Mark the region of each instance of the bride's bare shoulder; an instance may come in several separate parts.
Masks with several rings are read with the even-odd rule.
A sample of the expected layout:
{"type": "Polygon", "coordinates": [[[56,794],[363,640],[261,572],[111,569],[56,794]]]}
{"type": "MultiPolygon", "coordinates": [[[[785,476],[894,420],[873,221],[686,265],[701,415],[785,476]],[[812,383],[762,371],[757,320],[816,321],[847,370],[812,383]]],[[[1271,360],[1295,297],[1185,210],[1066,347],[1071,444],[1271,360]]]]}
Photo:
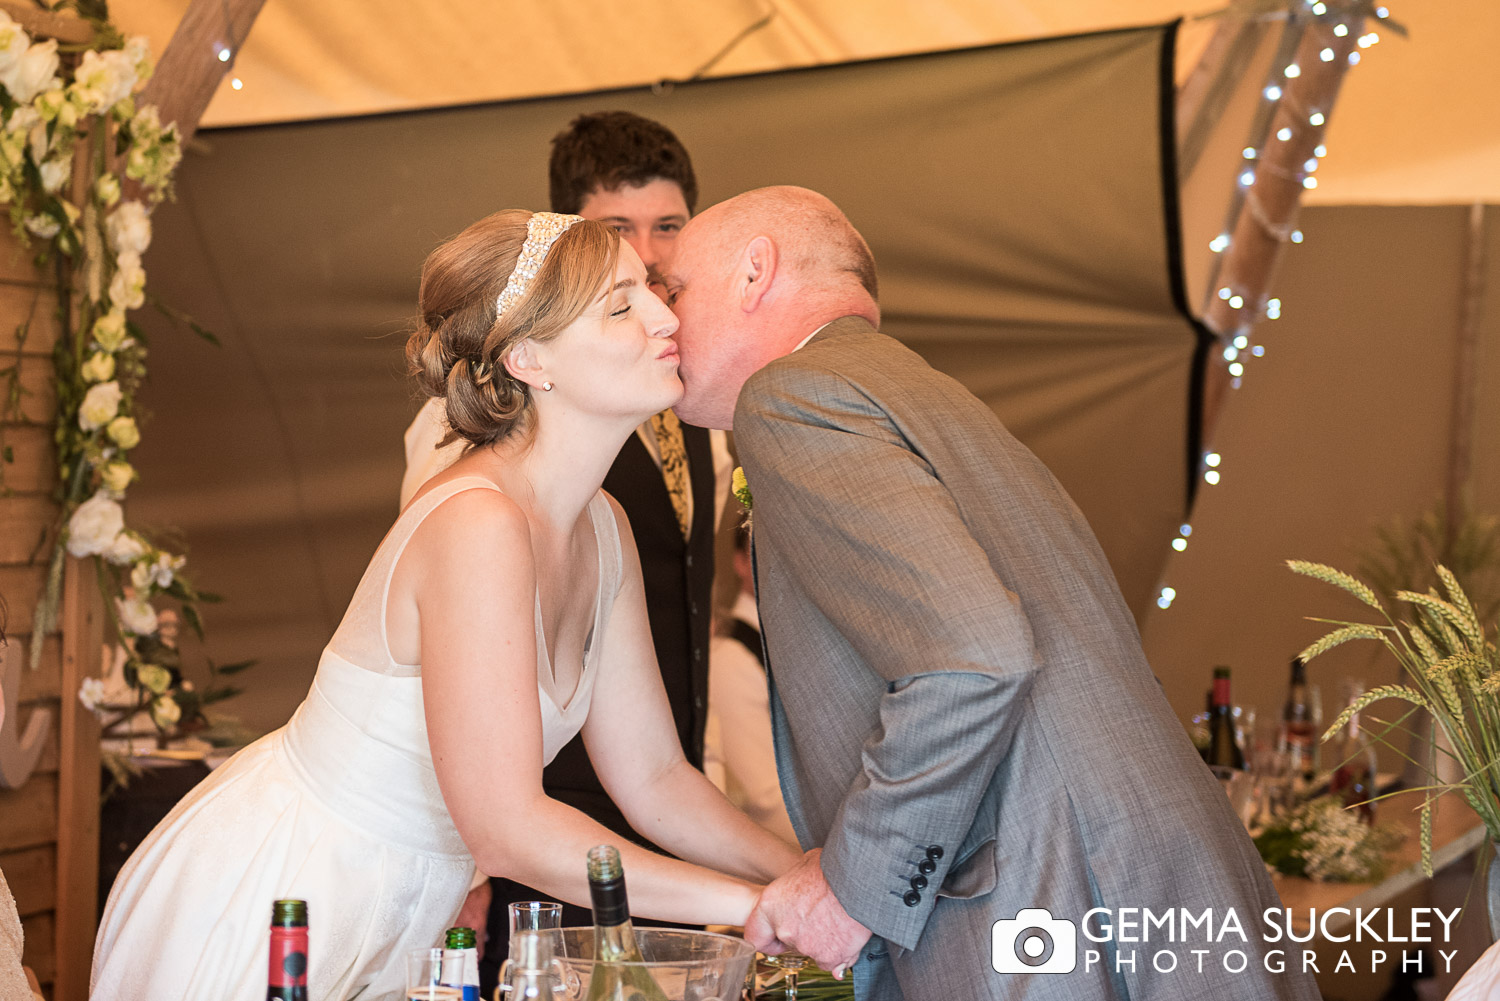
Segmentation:
{"type": "Polygon", "coordinates": [[[529,559],[531,548],[530,531],[526,516],[518,504],[498,489],[486,487],[476,482],[472,489],[464,489],[443,500],[427,516],[412,538],[412,544],[450,554],[466,554],[475,557],[492,554],[505,555],[523,551],[529,559]]]}

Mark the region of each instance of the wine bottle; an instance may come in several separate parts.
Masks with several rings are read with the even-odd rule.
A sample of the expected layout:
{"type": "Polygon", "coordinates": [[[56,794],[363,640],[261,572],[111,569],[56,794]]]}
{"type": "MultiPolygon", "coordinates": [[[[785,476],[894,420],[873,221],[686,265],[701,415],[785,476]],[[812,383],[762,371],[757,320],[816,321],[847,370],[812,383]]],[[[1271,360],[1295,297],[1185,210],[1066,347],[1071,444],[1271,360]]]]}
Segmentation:
{"type": "Polygon", "coordinates": [[[466,927],[454,927],[447,930],[445,937],[445,948],[450,953],[457,953],[455,960],[451,965],[445,956],[442,980],[445,986],[461,988],[463,1001],[479,1001],[480,996],[478,964],[477,934],[474,929],[466,927]]]}
{"type": "Polygon", "coordinates": [[[1298,657],[1291,662],[1291,677],[1288,696],[1283,709],[1281,737],[1283,744],[1281,749],[1286,756],[1287,772],[1291,779],[1305,788],[1311,785],[1316,775],[1318,738],[1314,709],[1306,675],[1306,664],[1298,657]]]}
{"type": "Polygon", "coordinates": [[[1237,740],[1230,691],[1230,668],[1223,666],[1214,667],[1214,680],[1212,696],[1212,711],[1209,722],[1210,740],[1208,752],[1205,759],[1210,767],[1220,779],[1227,778],[1229,773],[1245,770],[1245,758],[1237,740]]]}
{"type": "Polygon", "coordinates": [[[551,934],[534,930],[519,930],[511,934],[510,951],[505,980],[496,998],[505,998],[509,1001],[552,1001],[559,986],[555,971],[551,934]]]}
{"type": "Polygon", "coordinates": [[[635,937],[630,918],[622,864],[618,850],[610,845],[599,845],[588,852],[588,873],[594,921],[594,966],[587,996],[588,1001],[666,1001],[665,994],[649,973],[635,937]]]}
{"type": "MultiPolygon", "coordinates": [[[[1375,806],[1372,800],[1376,793],[1377,758],[1374,746],[1365,744],[1361,735],[1359,713],[1354,713],[1349,720],[1336,753],[1338,764],[1330,778],[1329,792],[1341,798],[1346,807],[1355,808],[1366,823],[1374,824],[1375,806]]],[[[1347,686],[1351,701],[1363,688],[1363,682],[1355,682],[1347,686]]]]}
{"type": "Polygon", "coordinates": [[[308,914],[306,900],[284,899],[273,902],[270,936],[267,1001],[308,1001],[308,914]]]}

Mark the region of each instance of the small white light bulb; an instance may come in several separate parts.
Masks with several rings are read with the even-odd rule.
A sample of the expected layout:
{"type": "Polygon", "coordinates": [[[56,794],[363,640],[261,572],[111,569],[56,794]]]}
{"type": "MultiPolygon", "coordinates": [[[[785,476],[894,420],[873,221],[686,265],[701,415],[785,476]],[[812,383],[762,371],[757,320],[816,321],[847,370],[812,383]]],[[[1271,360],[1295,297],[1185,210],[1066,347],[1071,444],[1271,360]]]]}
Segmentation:
{"type": "Polygon", "coordinates": [[[1284,75],[1289,78],[1295,78],[1300,76],[1300,67],[1295,63],[1287,66],[1284,70],[1284,75]]]}
{"type": "Polygon", "coordinates": [[[1376,8],[1375,13],[1378,18],[1384,19],[1389,16],[1389,10],[1384,6],[1380,6],[1376,8]]]}
{"type": "Polygon", "coordinates": [[[1326,157],[1327,153],[1326,145],[1320,144],[1314,148],[1314,156],[1320,158],[1326,157]]]}
{"type": "Polygon", "coordinates": [[[1291,242],[1298,244],[1302,243],[1304,238],[1302,231],[1298,230],[1294,230],[1290,235],[1291,242]]]}
{"type": "Polygon", "coordinates": [[[1180,526],[1179,532],[1182,536],[1187,537],[1191,536],[1192,532],[1191,524],[1185,523],[1180,526]]]}
{"type": "Polygon", "coordinates": [[[1231,376],[1238,377],[1242,375],[1244,370],[1242,364],[1236,361],[1227,366],[1231,376]]]}
{"type": "Polygon", "coordinates": [[[217,57],[220,62],[229,62],[232,54],[230,49],[226,47],[222,47],[218,49],[217,57]]]}
{"type": "Polygon", "coordinates": [[[1227,301],[1232,309],[1240,309],[1244,305],[1244,301],[1242,297],[1238,295],[1234,295],[1227,301]]]}
{"type": "Polygon", "coordinates": [[[1172,540],[1171,545],[1174,550],[1181,552],[1185,550],[1187,546],[1187,542],[1186,539],[1180,537],[1172,540]]]}
{"type": "Polygon", "coordinates": [[[1211,485],[1217,485],[1220,481],[1220,475],[1216,470],[1210,469],[1204,475],[1204,480],[1211,485]]]}
{"type": "Polygon", "coordinates": [[[231,87],[237,91],[242,89],[243,85],[242,81],[237,76],[231,80],[231,87]]]}
{"type": "Polygon", "coordinates": [[[1239,177],[1239,183],[1243,186],[1247,187],[1253,184],[1256,176],[1254,170],[1245,170],[1239,177]]]}
{"type": "Polygon", "coordinates": [[[1243,157],[1248,160],[1252,160],[1256,158],[1256,150],[1252,147],[1245,147],[1242,152],[1243,157]]]}
{"type": "Polygon", "coordinates": [[[1272,85],[1265,88],[1264,95],[1268,100],[1275,101],[1280,99],[1282,95],[1282,91],[1280,86],[1272,85]]]}
{"type": "Polygon", "coordinates": [[[1326,13],[1328,8],[1324,2],[1318,2],[1313,5],[1312,10],[1313,14],[1317,16],[1321,16],[1326,13]]]}
{"type": "Polygon", "coordinates": [[[1226,361],[1234,361],[1238,356],[1239,350],[1233,346],[1229,346],[1224,349],[1223,356],[1226,361]]]}
{"type": "Polygon", "coordinates": [[[1359,64],[1361,57],[1358,51],[1354,52],[1350,52],[1348,56],[1348,61],[1351,66],[1359,64]]]}
{"type": "Polygon", "coordinates": [[[1163,587],[1161,593],[1162,597],[1169,601],[1175,598],[1177,592],[1172,587],[1163,587]]]}
{"type": "Polygon", "coordinates": [[[1347,24],[1340,23],[1334,27],[1333,32],[1337,37],[1343,37],[1347,36],[1349,30],[1347,24]]]}
{"type": "Polygon", "coordinates": [[[1318,182],[1316,178],[1310,176],[1303,179],[1303,185],[1305,189],[1314,189],[1318,186],[1318,182]]]}
{"type": "Polygon", "coordinates": [[[1304,167],[1305,171],[1310,173],[1316,171],[1319,165],[1319,163],[1316,157],[1305,160],[1304,167]]]}
{"type": "Polygon", "coordinates": [[[1286,141],[1291,139],[1293,134],[1292,129],[1288,127],[1282,127],[1276,134],[1278,139],[1282,141],[1286,141]]]}
{"type": "Polygon", "coordinates": [[[1248,336],[1241,334],[1234,337],[1233,344],[1235,348],[1242,350],[1246,349],[1249,345],[1248,336]]]}
{"type": "Polygon", "coordinates": [[[1319,112],[1315,112],[1309,116],[1309,122],[1314,126],[1321,126],[1325,123],[1326,119],[1323,113],[1319,112]]]}
{"type": "Polygon", "coordinates": [[[1251,350],[1252,355],[1256,357],[1263,357],[1265,353],[1265,349],[1263,345],[1255,345],[1251,350]]]}
{"type": "Polygon", "coordinates": [[[1218,467],[1223,459],[1218,452],[1209,452],[1204,457],[1204,461],[1207,466],[1212,467],[1218,467]]]}
{"type": "Polygon", "coordinates": [[[1319,54],[1321,60],[1325,62],[1330,62],[1334,59],[1336,54],[1332,48],[1324,47],[1319,54]]]}
{"type": "Polygon", "coordinates": [[[1221,287],[1218,291],[1218,297],[1222,300],[1228,300],[1231,296],[1233,294],[1231,288],[1227,287],[1221,287]]]}
{"type": "Polygon", "coordinates": [[[1233,377],[1230,384],[1232,389],[1239,389],[1242,384],[1242,377],[1233,377]]]}
{"type": "Polygon", "coordinates": [[[1220,253],[1226,249],[1230,243],[1230,237],[1226,234],[1220,234],[1209,243],[1210,250],[1215,253],[1220,253]]]}

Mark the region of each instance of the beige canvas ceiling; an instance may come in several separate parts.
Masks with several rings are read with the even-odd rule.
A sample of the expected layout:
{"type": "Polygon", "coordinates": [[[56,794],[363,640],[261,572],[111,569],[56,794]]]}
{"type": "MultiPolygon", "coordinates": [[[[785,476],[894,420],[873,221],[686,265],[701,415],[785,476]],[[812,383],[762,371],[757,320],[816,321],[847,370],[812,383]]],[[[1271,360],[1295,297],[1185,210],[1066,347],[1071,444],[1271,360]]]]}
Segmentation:
{"type": "MultiPolygon", "coordinates": [[[[243,86],[235,91],[227,79],[207,111],[206,126],[332,117],[597,90],[689,76],[748,27],[770,18],[713,67],[712,74],[742,73],[1158,22],[1205,10],[1189,0],[637,0],[631,4],[599,0],[268,0],[233,69],[243,86]]],[[[1412,31],[1408,41],[1388,30],[1350,75],[1330,124],[1328,157],[1308,201],[1323,203],[1430,203],[1500,201],[1500,6],[1492,0],[1389,0],[1392,15],[1412,31]]],[[[115,0],[112,15],[127,31],[148,34],[161,51],[189,0],[115,0]]]]}

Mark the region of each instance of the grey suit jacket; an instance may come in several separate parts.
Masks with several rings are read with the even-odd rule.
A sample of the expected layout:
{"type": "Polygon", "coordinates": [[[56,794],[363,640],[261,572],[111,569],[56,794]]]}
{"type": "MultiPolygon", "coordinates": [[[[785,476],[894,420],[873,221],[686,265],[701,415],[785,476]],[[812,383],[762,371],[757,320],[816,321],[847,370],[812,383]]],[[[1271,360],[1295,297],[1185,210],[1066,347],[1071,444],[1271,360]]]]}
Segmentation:
{"type": "Polygon", "coordinates": [[[829,324],[802,349],[767,366],[745,383],[735,414],[735,439],[754,499],[753,536],[779,766],[788,810],[804,848],[822,845],[822,869],[842,905],[875,933],[854,973],[860,997],[922,999],[1017,998],[1317,998],[1311,976],[1264,971],[1261,914],[1281,904],[1250,841],[1162,696],[1104,555],[1079,511],[1045,467],[970,393],[860,318],[829,324]],[[992,926],[1028,908],[1047,908],[1055,919],[1079,922],[1094,907],[1235,911],[1251,941],[1214,945],[1200,973],[1189,950],[1202,942],[1094,943],[1077,934],[1077,967],[1071,974],[999,973],[992,968],[992,926]],[[1238,948],[1249,958],[1245,972],[1225,971],[1220,954],[1238,948]],[[1176,950],[1176,970],[1160,973],[1162,948],[1176,950]]]}

